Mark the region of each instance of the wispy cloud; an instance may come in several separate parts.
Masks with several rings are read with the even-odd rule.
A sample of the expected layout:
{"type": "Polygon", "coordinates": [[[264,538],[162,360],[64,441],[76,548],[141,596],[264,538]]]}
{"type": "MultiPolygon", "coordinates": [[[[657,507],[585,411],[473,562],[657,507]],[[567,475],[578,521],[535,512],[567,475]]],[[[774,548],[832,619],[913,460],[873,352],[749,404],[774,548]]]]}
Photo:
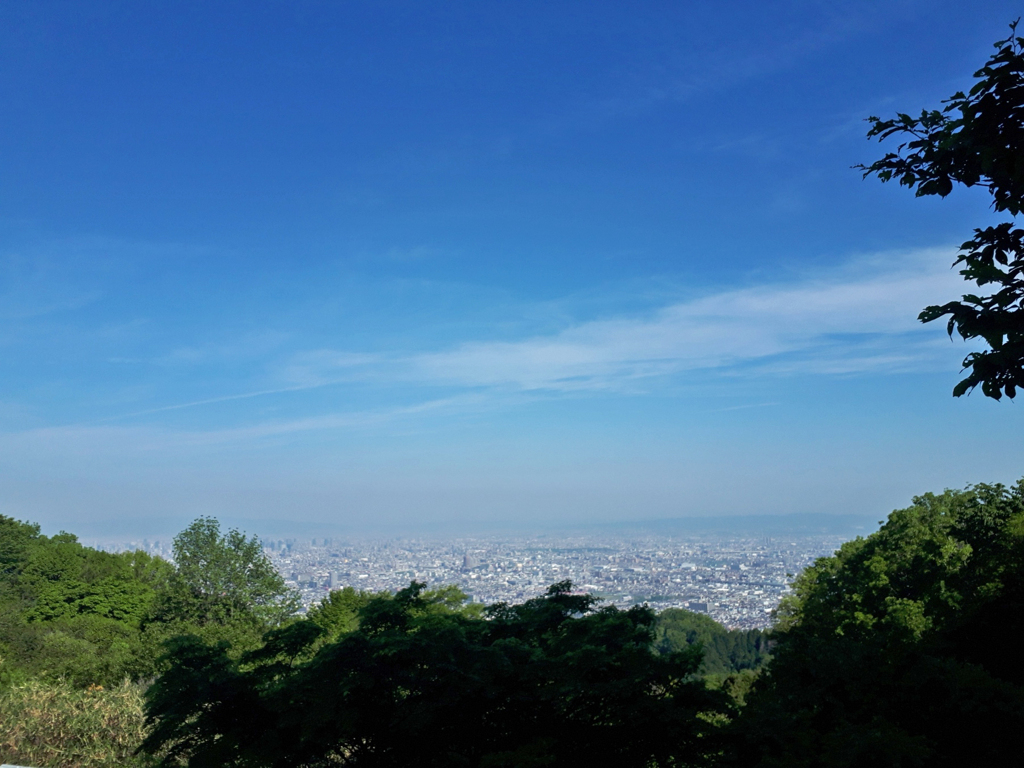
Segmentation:
{"type": "Polygon", "coordinates": [[[267,389],[208,398],[145,409],[97,420],[92,423],[100,423],[196,407],[233,401],[249,399],[271,395],[293,392],[314,388],[321,385],[313,384],[267,389]]]}
{"type": "Polygon", "coordinates": [[[176,348],[165,354],[151,360],[153,364],[171,368],[184,367],[209,363],[212,359],[221,362],[263,358],[281,348],[290,337],[287,333],[271,330],[249,333],[218,343],[207,343],[201,346],[184,346],[176,348]]]}
{"type": "MultiPolygon", "coordinates": [[[[96,422],[47,427],[0,433],[0,460],[47,451],[57,451],[64,455],[86,457],[115,456],[132,456],[136,458],[148,454],[188,452],[196,448],[254,441],[327,430],[355,430],[374,429],[420,416],[462,413],[476,409],[485,409],[494,405],[476,393],[465,393],[452,397],[435,399],[399,406],[325,413],[299,418],[268,420],[235,427],[196,429],[163,427],[152,425],[124,426],[96,422]]],[[[179,408],[191,407],[233,398],[220,398],[215,400],[186,403],[162,409],[125,415],[121,418],[179,408]]],[[[244,394],[238,397],[255,396],[268,393],[244,394]]]]}
{"type": "Polygon", "coordinates": [[[468,341],[453,348],[401,357],[382,355],[365,356],[322,350],[297,356],[293,367],[308,381],[336,381],[339,375],[462,387],[495,387],[527,390],[623,389],[644,380],[698,370],[730,370],[740,372],[845,374],[873,371],[896,371],[947,360],[948,347],[938,326],[924,327],[915,318],[922,307],[955,296],[963,283],[949,267],[952,252],[942,248],[865,259],[837,271],[786,284],[773,284],[719,292],[669,304],[642,316],[621,316],[570,325],[557,333],[512,341],[468,341]]]}
{"type": "Polygon", "coordinates": [[[0,322],[5,324],[77,309],[94,302],[101,297],[102,292],[94,287],[83,286],[68,279],[52,259],[36,259],[11,253],[0,255],[0,322]]]}
{"type": "Polygon", "coordinates": [[[433,413],[459,411],[480,406],[480,398],[476,395],[464,395],[455,397],[436,399],[404,406],[371,410],[324,414],[304,418],[263,422],[255,425],[180,434],[179,440],[188,444],[208,444],[249,440],[331,429],[354,429],[378,426],[401,419],[433,413]]]}
{"type": "Polygon", "coordinates": [[[92,424],[359,382],[396,388],[407,403],[410,386],[446,389],[445,396],[415,405],[356,413],[331,414],[248,425],[204,434],[203,440],[226,441],[324,429],[354,427],[445,409],[476,408],[517,397],[560,396],[589,391],[636,393],[685,377],[690,381],[700,372],[747,380],[766,376],[888,374],[950,367],[965,349],[951,345],[940,326],[922,326],[916,319],[921,307],[957,296],[964,284],[950,266],[952,249],[930,249],[861,259],[830,271],[781,282],[715,292],[667,303],[643,313],[624,314],[583,322],[566,322],[561,330],[510,341],[468,340],[445,349],[408,353],[322,349],[298,351],[276,365],[278,382],[244,391],[139,410],[92,424]]]}

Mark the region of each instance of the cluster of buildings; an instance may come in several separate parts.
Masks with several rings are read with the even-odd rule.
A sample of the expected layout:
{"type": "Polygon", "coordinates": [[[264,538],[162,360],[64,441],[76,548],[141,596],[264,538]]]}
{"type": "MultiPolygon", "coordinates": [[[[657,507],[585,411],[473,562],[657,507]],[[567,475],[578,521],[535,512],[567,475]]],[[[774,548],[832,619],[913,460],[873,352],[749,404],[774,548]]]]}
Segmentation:
{"type": "Polygon", "coordinates": [[[585,591],[621,608],[644,602],[657,610],[678,607],[706,613],[729,628],[762,628],[771,624],[772,612],[788,589],[793,577],[817,558],[832,553],[847,537],[822,535],[776,537],[706,536],[687,538],[660,536],[496,537],[441,540],[342,541],[333,539],[280,540],[264,542],[266,552],[306,606],[323,598],[329,590],[348,586],[367,591],[397,591],[416,579],[434,587],[455,584],[477,603],[519,602],[541,595],[553,583],[571,580],[578,591],[585,591]]]}
{"type": "MultiPolygon", "coordinates": [[[[369,592],[397,591],[416,579],[434,588],[455,583],[476,603],[519,602],[542,595],[552,583],[570,580],[577,590],[598,596],[604,603],[624,607],[645,602],[656,610],[683,608],[707,614],[729,628],[765,628],[771,623],[773,611],[796,575],[817,558],[831,553],[849,537],[833,535],[742,536],[709,534],[687,537],[662,535],[509,536],[442,539],[349,540],[325,538],[263,540],[265,552],[307,607],[333,590],[349,586],[369,592]]],[[[109,550],[139,549],[171,559],[171,540],[136,541],[101,547],[109,550]]]]}

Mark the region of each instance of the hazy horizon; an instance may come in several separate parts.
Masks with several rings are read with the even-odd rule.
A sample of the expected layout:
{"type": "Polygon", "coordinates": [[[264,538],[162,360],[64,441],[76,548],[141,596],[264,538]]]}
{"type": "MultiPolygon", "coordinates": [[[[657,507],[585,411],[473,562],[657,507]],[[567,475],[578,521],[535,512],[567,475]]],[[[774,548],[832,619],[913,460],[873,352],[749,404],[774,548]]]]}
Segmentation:
{"type": "MultiPolygon", "coordinates": [[[[313,522],[295,519],[259,519],[231,516],[216,517],[223,531],[235,529],[266,542],[280,540],[305,541],[328,538],[335,541],[398,540],[445,540],[504,537],[520,538],[533,536],[550,538],[647,536],[669,538],[700,536],[740,536],[831,535],[864,536],[876,530],[881,520],[870,515],[838,514],[821,512],[750,515],[700,516],[594,523],[549,522],[518,525],[512,520],[495,520],[485,525],[468,526],[462,521],[440,521],[377,527],[370,525],[357,527],[343,520],[313,522]]],[[[170,547],[173,537],[191,523],[195,518],[181,517],[131,519],[113,518],[88,521],[77,527],[45,525],[41,531],[49,536],[65,529],[87,544],[124,544],[146,540],[170,547]]]]}

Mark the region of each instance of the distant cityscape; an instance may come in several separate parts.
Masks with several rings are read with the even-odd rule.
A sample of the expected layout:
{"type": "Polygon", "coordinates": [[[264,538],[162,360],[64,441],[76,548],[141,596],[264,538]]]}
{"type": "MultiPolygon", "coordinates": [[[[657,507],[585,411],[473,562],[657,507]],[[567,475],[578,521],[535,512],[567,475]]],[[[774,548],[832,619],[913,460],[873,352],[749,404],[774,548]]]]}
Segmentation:
{"type": "MultiPolygon", "coordinates": [[[[397,591],[416,579],[434,587],[455,583],[476,603],[519,602],[540,595],[553,583],[570,579],[577,588],[620,608],[646,602],[656,610],[683,608],[707,614],[730,629],[767,628],[780,599],[787,593],[793,577],[819,557],[833,553],[848,536],[819,534],[815,535],[750,536],[707,534],[687,537],[658,535],[504,536],[438,539],[344,540],[332,538],[287,538],[263,540],[265,551],[289,585],[299,593],[304,608],[323,598],[330,590],[350,586],[360,590],[397,591]]],[[[139,548],[170,558],[170,542],[145,540],[107,548],[139,548]]]]}

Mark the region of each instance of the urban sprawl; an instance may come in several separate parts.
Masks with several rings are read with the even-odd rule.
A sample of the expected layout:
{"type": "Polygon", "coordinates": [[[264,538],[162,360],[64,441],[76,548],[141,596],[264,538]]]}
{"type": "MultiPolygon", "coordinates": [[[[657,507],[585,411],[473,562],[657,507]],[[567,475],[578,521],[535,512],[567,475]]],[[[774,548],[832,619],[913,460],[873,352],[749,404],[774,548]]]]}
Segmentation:
{"type": "MultiPolygon", "coordinates": [[[[489,604],[501,601],[515,603],[541,595],[552,583],[569,580],[579,589],[620,608],[647,602],[653,609],[683,608],[708,614],[728,628],[762,628],[771,624],[771,613],[788,590],[793,577],[817,558],[833,552],[845,538],[827,535],[766,537],[708,536],[688,538],[659,536],[507,537],[368,541],[315,538],[264,539],[265,551],[287,582],[300,594],[304,608],[323,598],[328,591],[348,586],[367,591],[397,591],[416,579],[433,588],[455,583],[474,601],[489,604]]],[[[166,543],[145,541],[131,544],[167,556],[171,554],[166,543]]]]}
{"type": "Polygon", "coordinates": [[[771,615],[795,574],[821,556],[832,552],[843,540],[823,537],[783,539],[754,539],[568,539],[504,538],[443,541],[392,541],[333,547],[330,540],[311,540],[308,547],[274,541],[270,555],[282,574],[300,591],[305,605],[321,597],[326,589],[348,586],[371,590],[398,590],[414,579],[435,586],[455,583],[477,603],[519,602],[542,594],[553,583],[570,579],[577,588],[621,608],[644,602],[657,610],[676,606],[706,613],[730,628],[760,628],[770,624],[771,615]]]}

